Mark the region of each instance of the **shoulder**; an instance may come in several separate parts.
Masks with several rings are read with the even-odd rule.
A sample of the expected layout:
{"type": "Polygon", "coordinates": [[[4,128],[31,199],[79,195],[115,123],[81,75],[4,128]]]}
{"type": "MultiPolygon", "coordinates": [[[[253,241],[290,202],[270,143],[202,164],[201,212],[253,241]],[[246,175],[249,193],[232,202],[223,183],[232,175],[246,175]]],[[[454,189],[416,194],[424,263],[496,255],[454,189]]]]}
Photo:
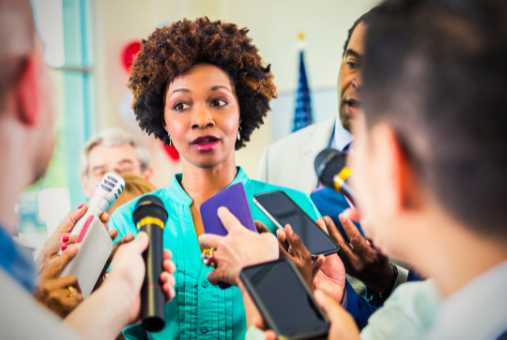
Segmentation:
{"type": "Polygon", "coordinates": [[[281,150],[286,151],[294,147],[298,147],[302,140],[305,140],[313,135],[323,133],[331,135],[337,117],[333,117],[325,121],[319,123],[313,124],[307,127],[296,132],[292,133],[267,147],[267,150],[277,152],[275,151],[281,150]]]}
{"type": "Polygon", "coordinates": [[[143,197],[147,195],[153,195],[161,198],[163,202],[166,197],[165,193],[167,188],[163,188],[153,192],[143,195],[132,200],[124,204],[114,211],[110,218],[110,220],[107,227],[118,230],[120,237],[117,237],[117,239],[129,233],[133,233],[135,231],[135,227],[133,223],[132,215],[135,209],[137,202],[143,197]]]}
{"type": "Polygon", "coordinates": [[[164,188],[146,194],[138,197],[126,203],[121,206],[115,211],[111,217],[115,218],[120,216],[131,215],[137,203],[141,198],[145,196],[150,195],[156,196],[160,198],[164,201],[165,194],[166,188],[164,188]]]}

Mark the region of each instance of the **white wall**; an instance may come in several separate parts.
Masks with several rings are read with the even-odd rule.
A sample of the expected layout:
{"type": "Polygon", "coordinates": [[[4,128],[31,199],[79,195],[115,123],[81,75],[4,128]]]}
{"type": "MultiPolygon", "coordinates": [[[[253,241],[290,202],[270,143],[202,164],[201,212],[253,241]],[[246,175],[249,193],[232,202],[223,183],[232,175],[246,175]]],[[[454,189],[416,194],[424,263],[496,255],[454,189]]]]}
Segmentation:
{"type": "MultiPolygon", "coordinates": [[[[95,16],[96,63],[97,115],[98,129],[113,126],[127,127],[118,116],[119,100],[125,95],[128,76],[121,66],[120,57],[122,47],[129,41],[145,38],[158,26],[186,17],[190,19],[205,15],[214,20],[221,19],[250,29],[249,35],[258,47],[265,62],[271,64],[280,97],[272,103],[273,110],[263,126],[253,134],[249,145],[237,153],[237,163],[243,167],[249,176],[255,178],[259,160],[265,147],[290,131],[294,99],[292,94],[297,84],[298,55],[295,46],[298,32],[302,31],[306,33],[307,45],[305,59],[313,103],[314,119],[319,122],[337,112],[336,82],[343,44],[349,28],[358,17],[376,4],[378,0],[255,0],[94,0],[95,16]]],[[[154,184],[160,187],[167,185],[175,172],[179,171],[179,166],[170,162],[154,141],[146,140],[154,155],[155,169],[154,184]]]]}

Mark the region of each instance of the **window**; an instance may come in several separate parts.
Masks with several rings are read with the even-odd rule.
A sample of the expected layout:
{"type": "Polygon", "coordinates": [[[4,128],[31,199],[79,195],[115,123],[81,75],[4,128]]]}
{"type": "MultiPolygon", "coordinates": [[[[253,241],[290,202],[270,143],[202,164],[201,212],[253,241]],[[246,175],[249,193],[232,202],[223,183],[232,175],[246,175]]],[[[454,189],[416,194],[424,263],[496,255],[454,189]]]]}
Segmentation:
{"type": "Polygon", "coordinates": [[[29,188],[19,198],[17,208],[19,215],[18,229],[20,238],[39,242],[47,237],[69,211],[86,201],[77,172],[80,149],[84,143],[94,132],[94,113],[92,81],[92,64],[93,66],[91,36],[91,1],[83,0],[32,0],[36,24],[42,39],[46,45],[45,61],[52,68],[50,72],[57,89],[59,100],[59,113],[57,125],[57,142],[49,168],[45,177],[29,188]]]}

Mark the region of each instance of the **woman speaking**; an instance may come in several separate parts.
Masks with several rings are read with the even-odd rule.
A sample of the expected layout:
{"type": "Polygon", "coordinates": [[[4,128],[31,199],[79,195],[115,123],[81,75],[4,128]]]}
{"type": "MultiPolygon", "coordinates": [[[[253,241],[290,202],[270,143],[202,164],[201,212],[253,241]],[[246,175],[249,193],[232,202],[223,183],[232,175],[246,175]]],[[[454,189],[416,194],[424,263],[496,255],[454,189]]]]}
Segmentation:
{"type": "MultiPolygon", "coordinates": [[[[163,247],[172,251],[176,268],[176,296],[165,308],[166,327],[160,332],[148,334],[150,339],[244,339],[246,331],[245,313],[240,291],[236,286],[223,290],[210,284],[205,277],[211,269],[203,265],[198,238],[204,231],[199,209],[201,204],[215,194],[235,183],[243,182],[254,219],[262,222],[273,232],[276,228],[252,202],[253,195],[274,190],[283,190],[315,220],[319,216],[308,196],[302,193],[249,179],[243,170],[235,165],[235,151],[245,146],[254,130],[260,126],[270,109],[269,102],[277,93],[269,66],[265,66],[256,48],[248,37],[246,28],[240,29],[233,23],[212,22],[206,17],[192,21],[186,20],[175,22],[171,26],[158,29],[144,42],[133,63],[129,85],[134,94],[133,108],[140,127],[148,134],[152,133],[166,144],[174,146],[181,156],[182,174],[177,174],[168,187],[154,192],[164,203],[169,215],[163,234],[163,247]]],[[[120,238],[129,233],[137,234],[132,217],[137,198],[121,207],[112,215],[109,226],[118,230],[120,238]]],[[[124,334],[127,339],[147,339],[148,335],[139,324],[125,329],[124,334]]]]}

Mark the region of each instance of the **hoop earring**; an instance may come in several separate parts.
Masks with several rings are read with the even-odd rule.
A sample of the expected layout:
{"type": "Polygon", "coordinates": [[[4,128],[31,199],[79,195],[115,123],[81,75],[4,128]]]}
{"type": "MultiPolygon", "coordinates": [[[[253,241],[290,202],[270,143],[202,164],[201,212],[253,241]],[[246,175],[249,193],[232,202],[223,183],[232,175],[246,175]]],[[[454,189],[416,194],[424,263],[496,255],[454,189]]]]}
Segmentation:
{"type": "Polygon", "coordinates": [[[241,136],[240,131],[241,131],[241,127],[239,127],[237,138],[238,141],[241,140],[241,136]]]}

